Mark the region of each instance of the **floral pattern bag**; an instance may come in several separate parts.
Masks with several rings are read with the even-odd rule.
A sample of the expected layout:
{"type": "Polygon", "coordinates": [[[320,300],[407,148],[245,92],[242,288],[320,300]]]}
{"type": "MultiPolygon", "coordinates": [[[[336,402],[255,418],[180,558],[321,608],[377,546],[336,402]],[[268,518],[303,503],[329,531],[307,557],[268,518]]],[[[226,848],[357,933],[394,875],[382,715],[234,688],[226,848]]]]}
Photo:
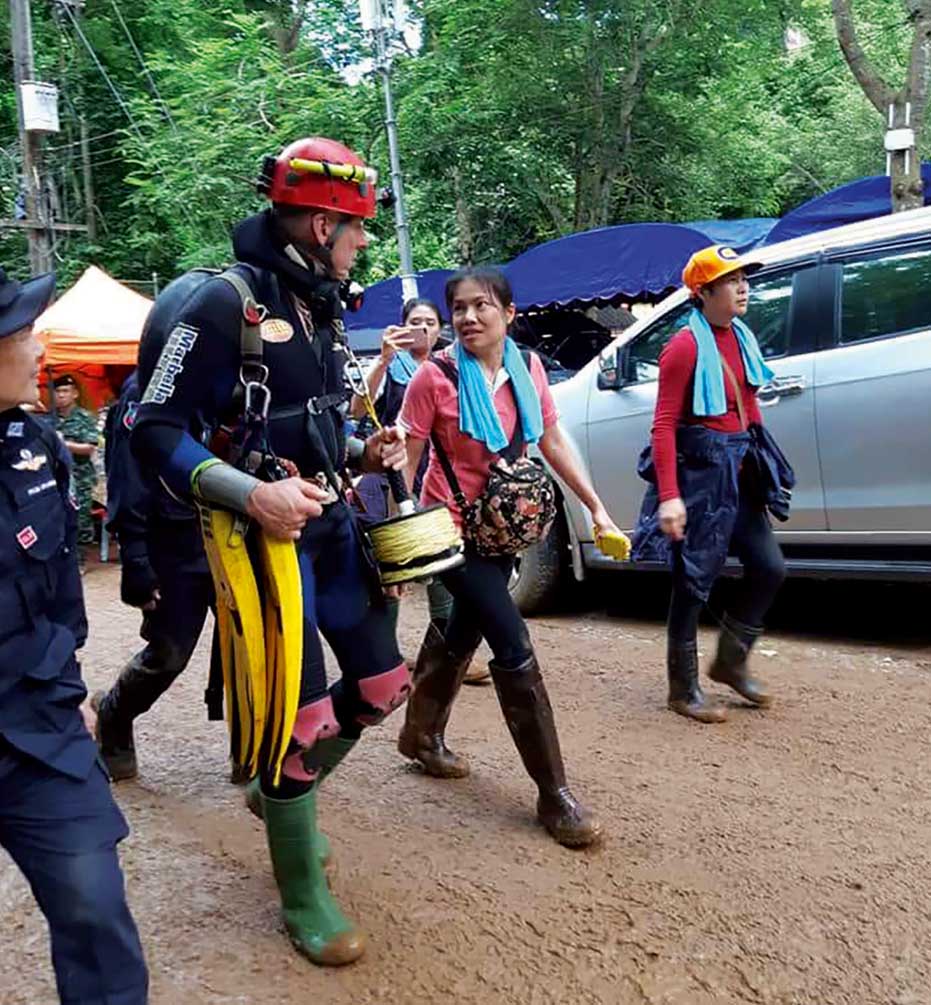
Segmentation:
{"type": "MultiPolygon", "coordinates": [[[[431,435],[431,442],[462,516],[462,534],[479,554],[486,556],[515,555],[541,540],[550,529],[557,513],[556,493],[553,481],[540,463],[523,455],[524,443],[522,425],[519,415],[511,442],[491,467],[485,488],[474,501],[468,501],[461,489],[449,458],[436,437],[431,435]]],[[[458,374],[452,365],[441,359],[433,361],[458,388],[458,374]]]]}

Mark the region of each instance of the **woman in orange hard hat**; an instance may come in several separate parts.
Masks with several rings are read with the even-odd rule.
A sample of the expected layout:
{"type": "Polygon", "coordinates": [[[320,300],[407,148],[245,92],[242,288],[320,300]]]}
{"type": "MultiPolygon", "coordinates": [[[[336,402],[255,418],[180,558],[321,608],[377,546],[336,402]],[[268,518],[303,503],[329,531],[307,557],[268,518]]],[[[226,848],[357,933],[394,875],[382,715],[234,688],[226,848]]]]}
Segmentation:
{"type": "Polygon", "coordinates": [[[785,574],[784,561],[770,525],[770,512],[785,520],[794,475],[764,427],[756,395],[759,387],[773,376],[750,329],[741,321],[749,302],[748,274],[760,265],[723,246],[711,246],[693,254],[683,271],[683,281],[692,293],[694,306],[686,326],[673,337],[660,355],[658,393],[649,455],[641,460],[641,473],[651,481],[635,540],[633,558],[643,560],[666,558],[671,566],[673,582],[667,629],[668,707],[679,714],[705,723],[725,720],[726,708],[704,695],[698,676],[697,629],[700,612],[730,550],[742,562],[743,577],[736,601],[723,616],[717,652],[708,673],[711,680],[729,686],[751,705],[763,707],[772,701],[768,688],[749,672],[748,657],[785,574]]]}

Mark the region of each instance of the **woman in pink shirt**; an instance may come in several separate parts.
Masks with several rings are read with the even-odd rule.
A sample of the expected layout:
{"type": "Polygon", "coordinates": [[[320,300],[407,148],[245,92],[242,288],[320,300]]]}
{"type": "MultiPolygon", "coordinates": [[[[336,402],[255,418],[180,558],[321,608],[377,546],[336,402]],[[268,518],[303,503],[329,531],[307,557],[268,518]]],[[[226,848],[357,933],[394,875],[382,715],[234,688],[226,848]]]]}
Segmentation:
{"type": "MultiPolygon", "coordinates": [[[[514,556],[483,557],[466,542],[466,564],[441,576],[454,600],[453,610],[444,635],[431,623],[417,659],[413,689],[398,749],[435,777],[465,777],[470,765],[445,745],[444,732],[454,700],[476,648],[484,637],[493,653],[490,669],[502,711],[524,764],[539,791],[537,813],[539,821],[560,844],[579,847],[591,844],[600,834],[600,825],[568,788],[551,706],[526,625],[508,591],[514,556]]],[[[416,471],[427,440],[432,436],[447,456],[467,501],[480,496],[501,447],[491,450],[488,443],[510,442],[518,421],[523,422],[524,442],[536,442],[551,468],[588,508],[599,533],[619,533],[562,434],[542,363],[531,353],[529,369],[506,332],[515,315],[510,286],[502,274],[494,269],[463,269],[448,280],[445,295],[458,342],[442,355],[457,369],[458,389],[435,362],[421,367],[408,386],[399,422],[408,433],[409,477],[416,471]],[[483,396],[486,420],[478,429],[469,417],[475,405],[461,411],[462,395],[483,396]],[[485,389],[469,384],[463,366],[474,376],[477,360],[485,389]]],[[[420,501],[425,505],[445,503],[461,526],[461,517],[434,449],[423,483],[420,501]]]]}

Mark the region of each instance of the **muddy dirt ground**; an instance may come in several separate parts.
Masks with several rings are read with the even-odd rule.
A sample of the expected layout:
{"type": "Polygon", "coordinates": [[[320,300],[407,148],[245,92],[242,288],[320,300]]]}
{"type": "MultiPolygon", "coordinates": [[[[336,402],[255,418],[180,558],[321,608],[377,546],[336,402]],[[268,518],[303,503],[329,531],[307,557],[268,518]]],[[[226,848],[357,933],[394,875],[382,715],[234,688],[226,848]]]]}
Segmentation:
{"type": "MultiPolygon", "coordinates": [[[[787,586],[756,658],[780,701],[766,713],[735,706],[726,726],[698,726],[664,711],[662,618],[666,587],[662,580],[600,579],[574,612],[533,620],[531,629],[549,681],[572,781],[603,817],[608,837],[597,851],[571,852],[557,847],[532,821],[533,793],[504,727],[491,687],[465,690],[448,730],[453,747],[472,757],[472,778],[445,782],[426,778],[403,762],[394,749],[399,717],[370,732],[323,792],[321,816],[336,851],[331,884],[344,909],[361,923],[371,940],[364,960],[344,971],[319,970],[293,954],[280,926],[262,829],[242,808],[241,793],[227,782],[225,728],[203,716],[206,637],[189,671],[137,728],[142,774],[115,790],[133,830],[122,851],[129,892],[152,971],[152,1005],[431,1003],[530,1005],[765,1003],[769,1005],[926,1005],[931,1002],[931,625],[928,588],[797,582],[787,586]]],[[[54,1002],[44,924],[22,879],[0,852],[0,1004],[47,1005],[54,1002]]],[[[136,646],[137,616],[118,602],[118,569],[92,567],[86,578],[92,632],[83,663],[91,687],[107,684],[136,646]]],[[[404,604],[401,634],[404,651],[413,654],[424,626],[424,600],[417,594],[404,604]]],[[[706,627],[701,640],[707,658],[713,637],[706,627]]]]}

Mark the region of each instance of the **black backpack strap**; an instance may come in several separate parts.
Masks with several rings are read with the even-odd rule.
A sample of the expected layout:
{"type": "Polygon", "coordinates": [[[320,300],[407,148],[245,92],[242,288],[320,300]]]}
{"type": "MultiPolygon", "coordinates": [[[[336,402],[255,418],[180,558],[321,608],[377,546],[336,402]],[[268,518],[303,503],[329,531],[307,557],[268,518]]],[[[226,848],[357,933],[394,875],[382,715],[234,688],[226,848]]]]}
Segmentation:
{"type": "Polygon", "coordinates": [[[239,295],[242,306],[240,340],[241,362],[241,374],[244,384],[254,380],[264,384],[267,377],[267,370],[263,361],[264,354],[261,336],[261,323],[267,313],[266,308],[258,303],[250,285],[234,269],[227,269],[218,276],[233,287],[239,295]]]}

